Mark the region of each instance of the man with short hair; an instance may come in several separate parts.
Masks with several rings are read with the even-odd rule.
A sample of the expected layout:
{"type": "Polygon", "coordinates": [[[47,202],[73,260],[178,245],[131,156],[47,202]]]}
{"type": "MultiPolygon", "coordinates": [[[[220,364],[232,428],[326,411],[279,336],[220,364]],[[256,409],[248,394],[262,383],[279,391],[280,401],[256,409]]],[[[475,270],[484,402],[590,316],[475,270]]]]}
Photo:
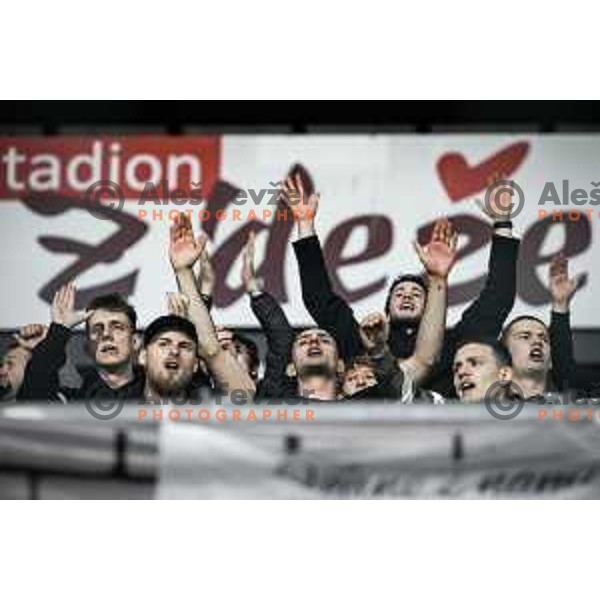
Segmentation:
{"type": "MultiPolygon", "coordinates": [[[[306,197],[301,176],[297,175],[294,180],[291,176],[285,181],[282,191],[282,198],[294,212],[298,225],[298,240],[293,244],[299,267],[304,302],[309,312],[320,327],[330,332],[337,342],[341,357],[345,362],[365,353],[365,347],[358,324],[351,309],[346,302],[332,291],[319,241],[315,233],[314,220],[318,207],[320,195],[313,193],[306,197]]],[[[456,259],[457,233],[446,218],[435,223],[429,242],[426,246],[414,244],[420,260],[428,274],[428,291],[422,316],[419,321],[415,342],[409,354],[400,357],[401,367],[417,385],[428,377],[441,351],[444,334],[447,302],[447,279],[456,259]]],[[[387,341],[391,354],[398,358],[399,354],[391,347],[391,335],[388,335],[387,341]]]]}
{"type": "Polygon", "coordinates": [[[76,287],[70,282],[57,291],[53,299],[51,310],[52,321],[44,340],[36,346],[26,370],[23,385],[17,398],[24,400],[44,400],[65,403],[73,399],[97,397],[110,398],[139,398],[144,388],[144,371],[133,365],[136,347],[136,312],[119,294],[109,294],[95,298],[83,312],[75,310],[76,287]],[[66,348],[73,328],[82,322],[86,322],[86,350],[94,362],[92,367],[84,367],[79,370],[82,380],[77,388],[61,386],[59,382],[59,372],[66,362],[66,348]]]}
{"type": "Polygon", "coordinates": [[[118,388],[126,385],[135,379],[134,368],[134,358],[139,341],[135,336],[137,317],[135,310],[119,294],[109,294],[95,298],[88,306],[85,323],[86,331],[86,347],[87,351],[94,361],[96,370],[102,379],[112,388],[118,388]]]}
{"type": "Polygon", "coordinates": [[[411,323],[417,326],[424,310],[428,285],[424,277],[416,274],[402,274],[395,279],[390,286],[388,292],[385,305],[385,312],[390,318],[390,322],[403,322],[407,324],[411,323]]]}
{"type": "Polygon", "coordinates": [[[551,363],[549,333],[548,329],[543,321],[532,315],[523,315],[514,319],[505,327],[501,339],[510,353],[512,361],[513,380],[522,390],[525,399],[543,395],[549,389],[551,363]]]}
{"type": "Polygon", "coordinates": [[[410,370],[400,368],[396,360],[387,353],[381,356],[372,357],[366,356],[356,357],[345,366],[339,355],[337,344],[333,336],[324,330],[316,328],[310,328],[298,333],[292,345],[291,361],[287,369],[287,376],[294,378],[295,387],[284,395],[322,401],[374,399],[378,398],[397,399],[407,402],[412,401],[414,390],[410,370]]]}
{"type": "MultiPolygon", "coordinates": [[[[497,192],[490,194],[489,205],[494,210],[482,209],[493,222],[492,244],[486,282],[479,296],[464,312],[459,323],[446,333],[438,363],[428,374],[426,382],[415,381],[448,396],[452,392],[451,364],[457,341],[467,335],[479,334],[497,337],[513,306],[516,292],[516,265],[519,242],[512,234],[511,208],[499,187],[497,192]]],[[[359,326],[349,305],[334,292],[328,276],[325,261],[314,223],[319,206],[320,196],[305,187],[302,176],[287,177],[282,190],[282,198],[295,213],[298,235],[294,248],[300,271],[304,304],[318,326],[328,330],[336,337],[342,358],[346,361],[365,352],[359,333],[359,326]]],[[[390,323],[388,343],[391,354],[400,359],[406,359],[414,353],[430,287],[428,281],[418,274],[405,274],[392,281],[384,307],[390,323]]],[[[488,182],[492,184],[498,176],[488,182]]]]}
{"type": "Polygon", "coordinates": [[[307,398],[314,400],[336,400],[340,397],[339,390],[339,385],[344,369],[343,361],[339,357],[336,341],[326,330],[311,328],[300,332],[296,337],[292,345],[291,360],[286,374],[296,380],[295,396],[307,398]]]}
{"type": "Polygon", "coordinates": [[[513,375],[510,354],[504,345],[494,338],[473,338],[464,340],[458,344],[453,361],[453,378],[456,395],[463,403],[478,403],[485,399],[488,393],[497,396],[493,389],[498,382],[506,385],[507,392],[513,375]]]}

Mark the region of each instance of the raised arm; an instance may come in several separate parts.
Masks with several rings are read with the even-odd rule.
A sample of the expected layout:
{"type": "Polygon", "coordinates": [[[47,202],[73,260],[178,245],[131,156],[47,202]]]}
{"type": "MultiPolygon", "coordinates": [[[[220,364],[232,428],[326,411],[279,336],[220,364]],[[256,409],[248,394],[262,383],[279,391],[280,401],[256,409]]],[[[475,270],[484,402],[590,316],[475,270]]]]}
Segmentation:
{"type": "Polygon", "coordinates": [[[267,345],[266,365],[264,376],[258,387],[258,395],[264,397],[273,397],[280,396],[285,393],[287,385],[286,368],[289,362],[295,334],[282,309],[273,296],[261,289],[261,285],[256,276],[254,263],[255,249],[255,234],[251,232],[243,252],[242,279],[244,288],[249,296],[252,310],[260,324],[266,337],[267,345]]]}
{"type": "Polygon", "coordinates": [[[399,362],[391,353],[388,346],[389,326],[388,320],[384,314],[376,312],[370,314],[361,321],[360,328],[360,335],[368,357],[373,365],[377,381],[374,391],[376,396],[389,399],[400,399],[406,403],[411,402],[414,394],[414,383],[411,378],[400,366],[399,362]]]}
{"type": "Polygon", "coordinates": [[[213,293],[216,281],[216,274],[206,243],[198,260],[199,266],[197,277],[197,288],[203,301],[204,301],[209,311],[212,309],[213,303],[213,293]]]}
{"type": "MultiPolygon", "coordinates": [[[[511,216],[511,197],[506,187],[495,186],[490,194],[488,207],[479,201],[480,209],[492,221],[493,231],[487,277],[483,288],[477,298],[462,314],[460,321],[454,326],[452,334],[454,340],[471,335],[479,335],[496,337],[500,334],[503,325],[514,305],[516,294],[516,273],[519,244],[519,240],[513,236],[511,216]]],[[[496,176],[489,181],[489,186],[494,186],[500,177],[496,176]]]]}
{"type": "Polygon", "coordinates": [[[409,374],[417,386],[422,384],[431,371],[440,355],[444,339],[447,307],[447,281],[449,273],[456,261],[457,233],[447,220],[441,220],[435,223],[430,242],[423,248],[415,241],[415,248],[419,257],[427,272],[429,281],[427,297],[423,315],[419,327],[414,354],[407,359],[399,361],[402,369],[409,374]]]}
{"type": "Polygon", "coordinates": [[[315,220],[318,210],[320,196],[316,193],[306,197],[301,178],[298,174],[294,180],[290,177],[284,182],[282,197],[294,214],[297,224],[297,240],[293,245],[299,269],[303,299],[306,309],[319,327],[326,330],[335,338],[342,360],[348,360],[363,353],[358,324],[348,303],[335,293],[332,288],[320,243],[315,231],[315,220]]]}
{"type": "MultiPolygon", "coordinates": [[[[71,329],[85,320],[90,316],[92,311],[75,311],[76,287],[70,282],[58,290],[54,295],[51,307],[51,323],[44,337],[37,343],[31,346],[31,357],[25,370],[23,383],[17,397],[20,400],[43,400],[55,398],[59,392],[59,372],[66,362],[66,347],[71,335],[71,329]]],[[[20,346],[25,341],[21,335],[20,346]]]]}
{"type": "MultiPolygon", "coordinates": [[[[454,392],[452,380],[452,362],[457,343],[463,338],[475,336],[498,337],[505,321],[513,308],[516,294],[517,261],[520,241],[513,236],[511,218],[510,195],[505,188],[496,187],[489,197],[489,207],[479,202],[481,210],[494,223],[487,277],[483,289],[475,300],[464,310],[458,323],[446,333],[441,355],[427,386],[438,391],[445,396],[451,396],[454,392]]],[[[493,177],[488,184],[493,185],[499,177],[493,177]]]]}
{"type": "Polygon", "coordinates": [[[199,342],[199,354],[206,362],[216,382],[222,390],[247,390],[251,398],[255,396],[255,384],[250,377],[236,360],[232,354],[222,349],[218,341],[214,325],[209,312],[199,293],[196,280],[192,268],[201,255],[206,242],[205,235],[200,235],[195,239],[190,219],[182,212],[180,218],[171,226],[169,254],[180,292],[188,298],[188,309],[189,319],[195,326],[199,342]]]}
{"type": "Polygon", "coordinates": [[[564,391],[571,389],[584,390],[588,392],[594,388],[597,392],[600,387],[600,376],[593,382],[591,377],[585,375],[575,362],[570,321],[570,305],[573,297],[583,280],[582,276],[569,277],[568,260],[561,253],[553,258],[549,268],[550,291],[552,298],[552,307],[550,327],[550,337],[553,378],[559,390],[564,391]]]}

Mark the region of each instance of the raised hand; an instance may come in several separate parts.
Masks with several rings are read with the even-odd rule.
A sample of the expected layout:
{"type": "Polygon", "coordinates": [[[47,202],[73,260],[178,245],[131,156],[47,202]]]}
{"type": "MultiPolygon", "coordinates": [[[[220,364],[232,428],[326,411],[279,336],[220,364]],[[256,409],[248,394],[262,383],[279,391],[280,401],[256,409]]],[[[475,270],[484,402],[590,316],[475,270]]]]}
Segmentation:
{"type": "Polygon", "coordinates": [[[389,324],[385,315],[381,313],[377,312],[368,315],[360,324],[359,333],[364,346],[369,353],[379,353],[384,351],[386,346],[389,333],[389,324]]]}
{"type": "Polygon", "coordinates": [[[188,216],[184,213],[180,213],[180,217],[174,222],[170,229],[170,236],[169,255],[172,266],[175,271],[188,269],[192,267],[201,255],[206,243],[206,237],[204,234],[194,237],[192,225],[188,216]]]}
{"type": "MultiPolygon", "coordinates": [[[[483,200],[477,199],[476,201],[482,212],[495,222],[502,221],[509,221],[511,218],[513,199],[508,190],[513,188],[511,180],[510,185],[493,187],[489,199],[489,208],[483,200]]],[[[497,182],[504,178],[500,173],[496,173],[487,180],[487,187],[495,186],[497,182]]]]}
{"type": "Polygon", "coordinates": [[[562,253],[555,255],[550,264],[549,269],[550,290],[554,309],[560,312],[564,312],[568,311],[571,299],[578,288],[583,282],[585,276],[581,275],[569,279],[568,261],[562,253]]]}
{"type": "Polygon", "coordinates": [[[47,333],[47,327],[40,324],[30,324],[21,328],[18,333],[13,336],[18,343],[20,347],[25,349],[31,352],[45,337],[47,333]]]}
{"type": "Polygon", "coordinates": [[[455,263],[457,255],[457,248],[458,234],[447,219],[441,219],[435,223],[432,233],[431,239],[426,246],[421,246],[415,241],[414,243],[415,249],[428,274],[434,277],[446,278],[455,263]]]}
{"type": "Polygon", "coordinates": [[[299,173],[294,177],[289,177],[285,179],[281,187],[280,197],[291,210],[294,214],[294,218],[298,223],[298,230],[300,235],[312,235],[314,232],[314,222],[318,209],[320,194],[314,193],[307,197],[304,190],[300,174],[299,173]]]}
{"type": "Polygon", "coordinates": [[[167,293],[167,309],[169,314],[177,316],[184,318],[188,318],[189,301],[188,297],[184,294],[178,293],[167,293]]]}
{"type": "Polygon", "coordinates": [[[250,293],[259,290],[259,285],[256,277],[254,264],[255,248],[255,232],[250,232],[247,242],[243,250],[242,258],[243,260],[241,274],[242,281],[246,292],[250,293]]]}
{"type": "Polygon", "coordinates": [[[88,319],[94,311],[75,311],[75,301],[76,289],[73,283],[69,282],[55,293],[52,303],[51,310],[51,317],[53,322],[68,328],[71,328],[88,319]]]}
{"type": "Polygon", "coordinates": [[[216,275],[208,249],[207,250],[206,244],[200,256],[199,263],[200,268],[198,278],[198,286],[201,294],[208,296],[212,296],[216,282],[216,275]]]}

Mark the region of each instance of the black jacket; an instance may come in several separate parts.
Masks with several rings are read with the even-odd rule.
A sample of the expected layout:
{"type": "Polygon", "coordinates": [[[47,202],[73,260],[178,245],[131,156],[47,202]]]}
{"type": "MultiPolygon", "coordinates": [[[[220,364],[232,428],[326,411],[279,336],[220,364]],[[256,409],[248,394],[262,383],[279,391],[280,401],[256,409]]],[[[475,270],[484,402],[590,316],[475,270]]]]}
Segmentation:
{"type": "Polygon", "coordinates": [[[592,396],[596,397],[600,395],[600,372],[592,373],[585,370],[576,364],[574,357],[569,313],[559,313],[552,310],[550,328],[550,339],[552,363],[552,374],[554,382],[560,391],[577,390],[583,396],[592,396]]]}
{"type": "MultiPolygon", "coordinates": [[[[513,307],[516,293],[516,268],[519,244],[517,239],[493,235],[487,277],[484,288],[476,300],[463,312],[460,322],[446,333],[441,356],[438,364],[425,386],[440,392],[443,396],[452,397],[454,393],[452,382],[452,361],[456,346],[461,338],[469,336],[498,336],[506,319],[513,307]]],[[[318,237],[311,236],[298,240],[293,244],[299,268],[304,304],[318,326],[328,331],[336,339],[341,357],[345,361],[364,353],[358,324],[350,307],[344,300],[333,292],[318,237]]],[[[407,358],[414,353],[419,322],[391,324],[389,346],[392,353],[398,358],[407,358]]]]}
{"type": "Polygon", "coordinates": [[[273,398],[289,396],[294,388],[293,380],[286,376],[286,369],[291,359],[291,352],[295,334],[294,330],[288,321],[284,312],[273,296],[264,291],[251,296],[251,307],[253,312],[260,324],[267,341],[267,351],[264,376],[258,383],[256,397],[273,398]]]}
{"type": "Polygon", "coordinates": [[[85,367],[79,370],[82,380],[81,384],[78,388],[62,387],[59,382],[59,372],[66,361],[66,347],[72,332],[64,326],[53,323],[49,327],[46,337],[33,349],[31,358],[26,368],[23,383],[19,391],[18,400],[46,400],[52,403],[67,403],[73,400],[88,398],[105,398],[109,399],[134,398],[142,398],[145,380],[143,371],[140,367],[134,370],[134,379],[124,386],[115,389],[108,386],[93,367],[85,367]]]}
{"type": "MultiPolygon", "coordinates": [[[[295,338],[295,331],[289,323],[284,312],[273,296],[265,292],[251,296],[251,307],[262,328],[267,340],[267,353],[264,377],[258,382],[257,398],[268,399],[296,399],[300,401],[308,401],[297,394],[297,383],[295,378],[291,378],[286,375],[286,370],[291,358],[292,345],[295,338]]],[[[374,361],[378,381],[378,385],[357,395],[350,399],[373,398],[393,398],[400,399],[410,393],[404,374],[395,361],[387,354],[374,361]]]]}

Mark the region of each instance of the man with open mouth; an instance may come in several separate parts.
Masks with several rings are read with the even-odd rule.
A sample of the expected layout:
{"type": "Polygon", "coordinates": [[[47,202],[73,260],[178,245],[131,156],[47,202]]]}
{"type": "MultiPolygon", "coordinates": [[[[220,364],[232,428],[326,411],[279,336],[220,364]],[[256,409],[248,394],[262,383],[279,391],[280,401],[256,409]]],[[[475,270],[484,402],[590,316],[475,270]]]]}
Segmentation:
{"type": "Polygon", "coordinates": [[[478,403],[483,401],[488,393],[498,382],[506,384],[506,396],[513,374],[510,354],[502,343],[493,338],[467,338],[458,345],[453,362],[453,378],[456,395],[461,402],[468,403],[478,403]]]}
{"type": "MultiPolygon", "coordinates": [[[[519,240],[513,237],[509,205],[500,192],[490,195],[490,204],[495,210],[482,209],[493,222],[493,231],[487,279],[478,297],[463,313],[460,321],[446,333],[439,358],[424,380],[415,379],[416,384],[436,391],[447,397],[452,394],[452,360],[457,344],[462,338],[475,332],[483,336],[497,337],[514,304],[516,292],[516,268],[519,240]]],[[[364,353],[365,349],[360,336],[359,325],[348,303],[335,293],[328,274],[322,249],[315,227],[315,218],[318,212],[320,198],[305,172],[286,178],[281,197],[295,212],[297,223],[297,239],[293,245],[299,268],[304,304],[318,326],[332,333],[336,338],[342,359],[347,362],[364,353]]],[[[400,275],[391,283],[385,305],[389,326],[388,346],[392,356],[402,360],[414,354],[419,336],[419,330],[431,290],[431,281],[429,277],[414,273],[400,275]]],[[[498,174],[493,180],[502,178],[498,174]]]]}
{"type": "Polygon", "coordinates": [[[316,400],[336,400],[340,397],[339,390],[339,385],[344,369],[344,365],[339,356],[336,340],[327,332],[321,329],[314,328],[304,330],[297,335],[292,346],[291,361],[286,372],[290,378],[295,378],[296,384],[295,396],[308,398],[316,400]]]}
{"type": "Polygon", "coordinates": [[[502,340],[511,354],[513,370],[513,380],[521,389],[525,398],[530,398],[542,395],[552,387],[550,375],[551,362],[549,332],[545,323],[536,317],[529,315],[523,315],[512,320],[505,328],[502,336],[502,340]]]}
{"type": "Polygon", "coordinates": [[[146,378],[144,392],[144,396],[147,400],[184,398],[190,395],[192,380],[198,369],[198,339],[195,327],[189,320],[175,315],[160,316],[148,326],[144,333],[144,347],[139,356],[140,364],[146,368],[146,378]]]}
{"type": "Polygon", "coordinates": [[[139,341],[136,334],[137,315],[134,309],[119,294],[109,294],[95,298],[84,311],[75,310],[76,289],[73,283],[68,283],[55,294],[51,308],[51,322],[45,337],[33,350],[31,359],[27,366],[23,384],[17,398],[24,400],[42,400],[65,403],[73,399],[92,398],[139,398],[144,388],[144,374],[142,369],[135,365],[135,357],[139,341]],[[67,360],[66,348],[74,327],[85,321],[86,351],[94,364],[79,368],[80,382],[77,388],[59,385],[59,372],[67,360]]]}

